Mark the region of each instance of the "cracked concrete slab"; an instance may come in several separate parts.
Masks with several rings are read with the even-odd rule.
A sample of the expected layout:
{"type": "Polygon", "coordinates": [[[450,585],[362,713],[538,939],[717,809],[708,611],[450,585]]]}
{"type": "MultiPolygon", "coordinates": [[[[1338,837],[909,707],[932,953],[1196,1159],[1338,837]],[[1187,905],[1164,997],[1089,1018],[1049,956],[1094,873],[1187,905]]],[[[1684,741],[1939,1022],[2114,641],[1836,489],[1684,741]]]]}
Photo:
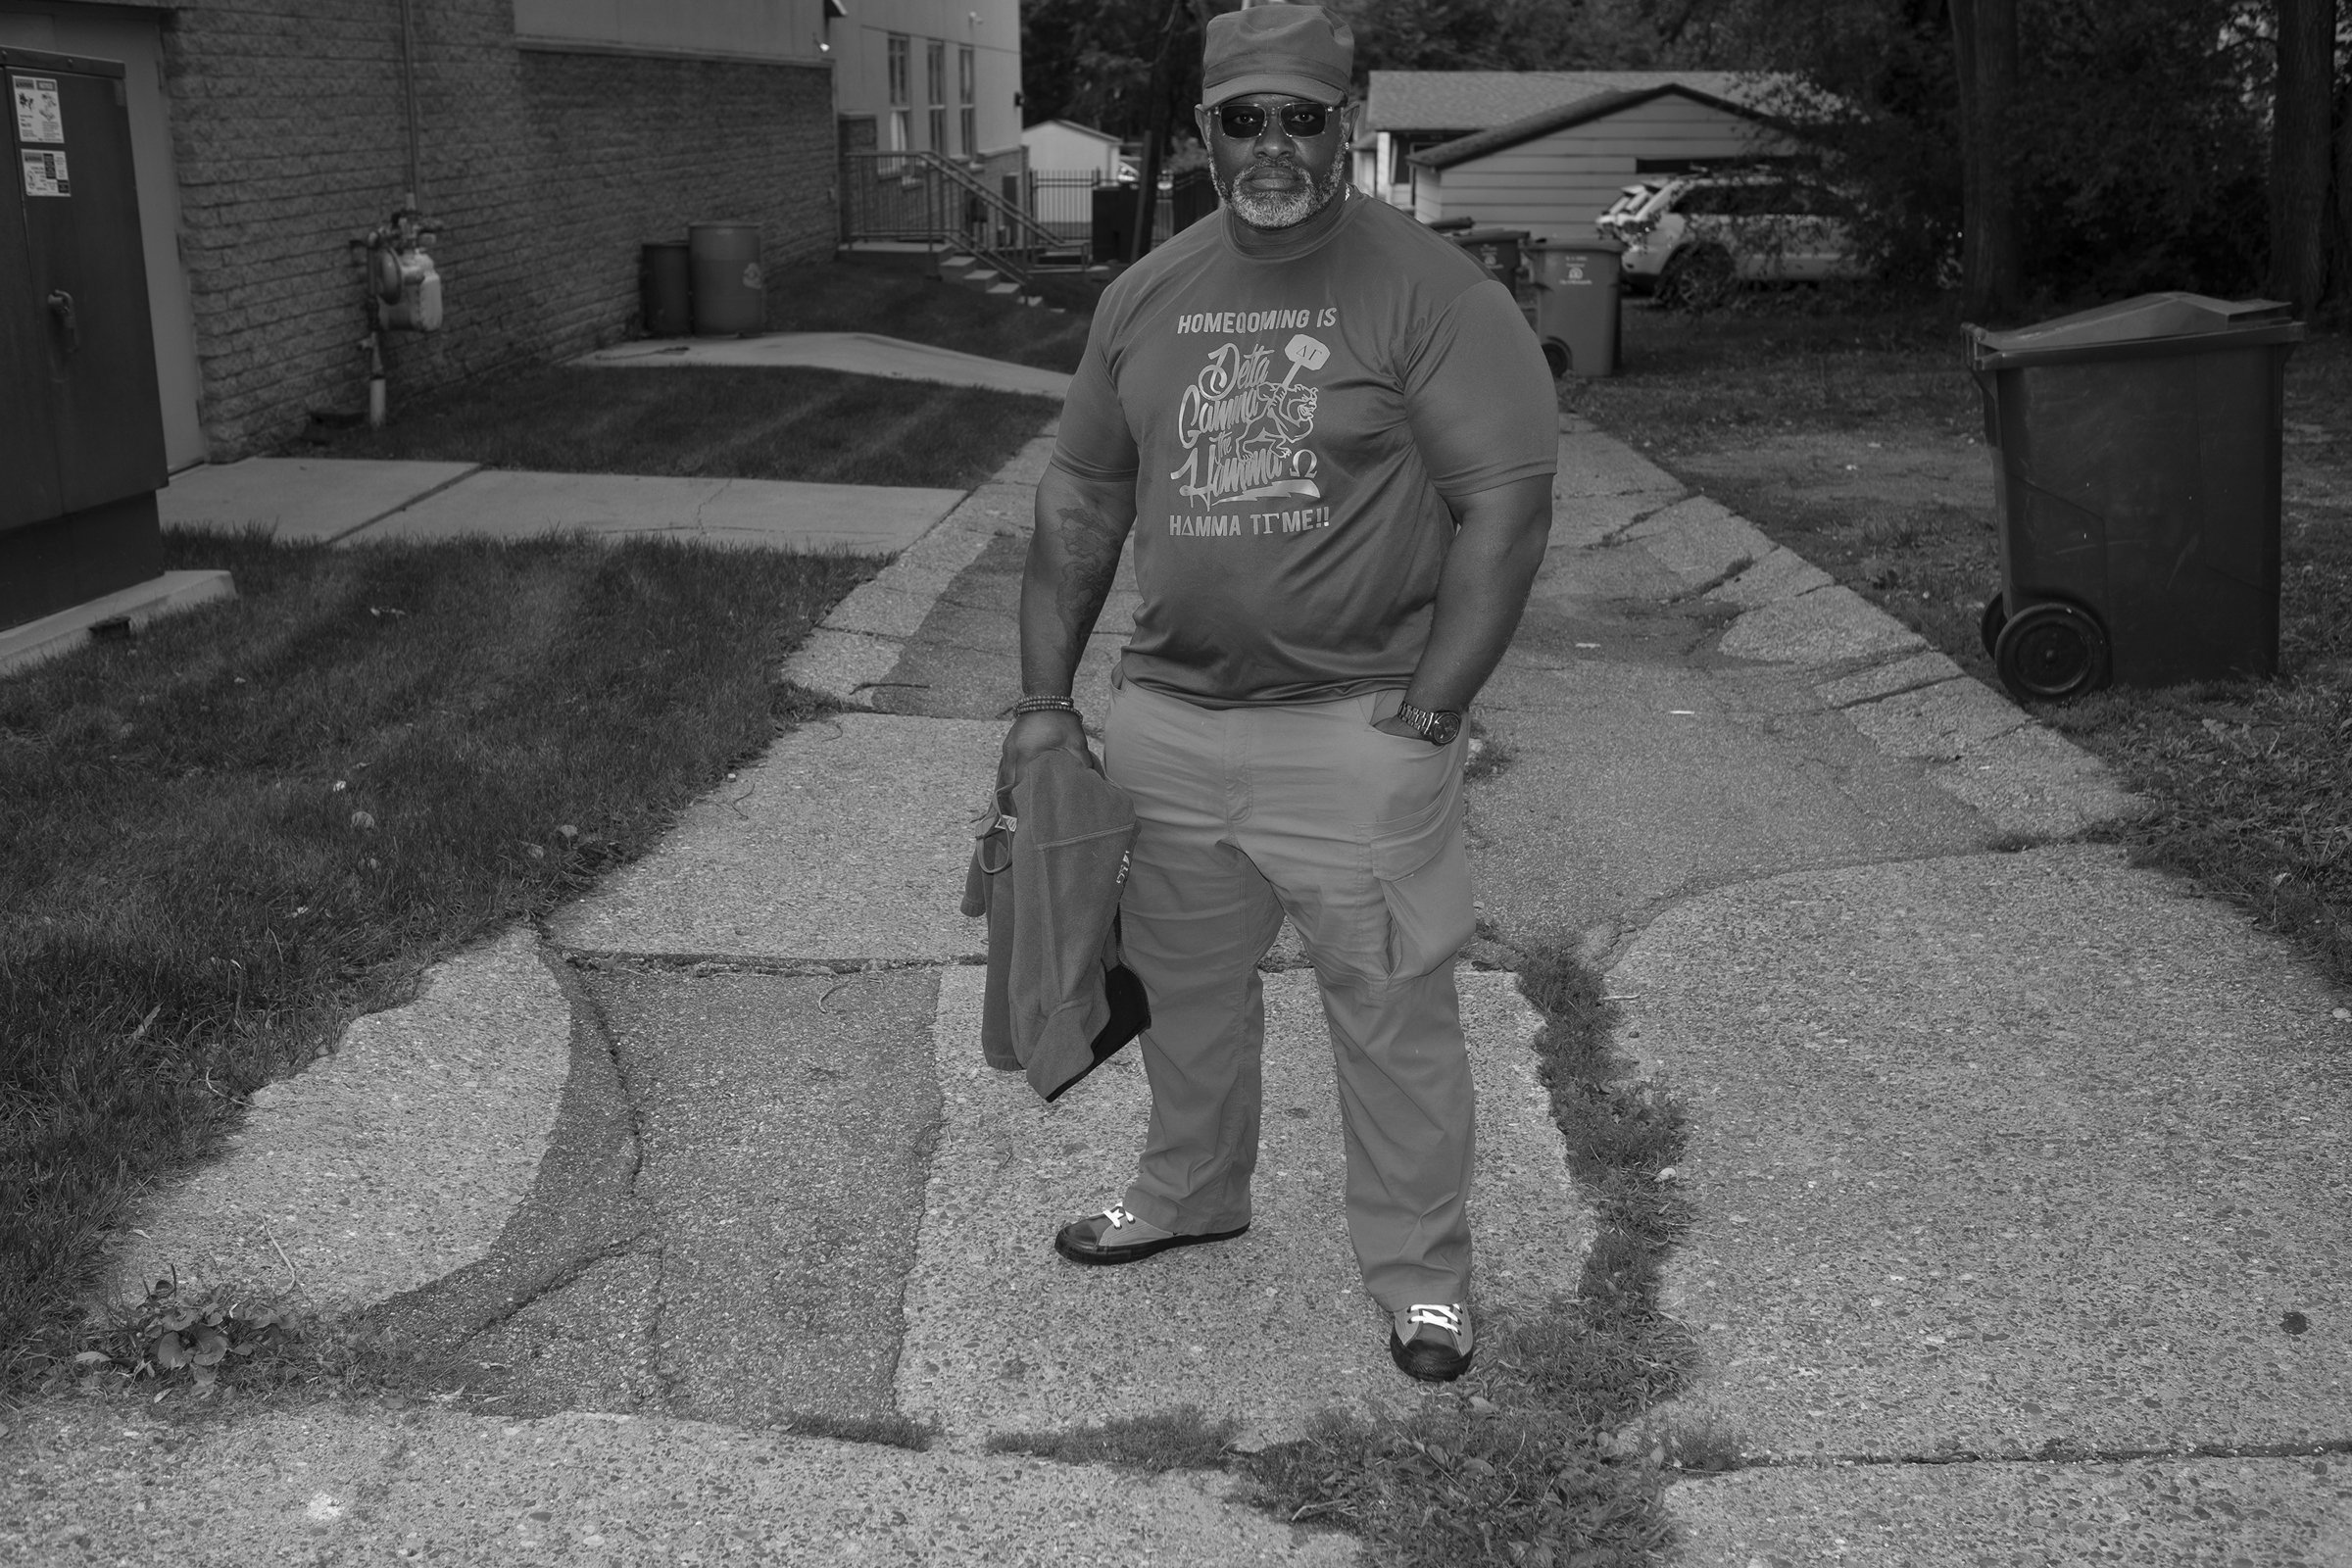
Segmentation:
{"type": "MultiPolygon", "coordinates": [[[[578,1299],[577,1277],[642,1244],[650,1219],[632,1192],[640,1156],[633,1116],[600,1014],[579,976],[565,965],[549,963],[569,1012],[569,1066],[529,1193],[510,1216],[489,1252],[368,1309],[363,1328],[383,1333],[407,1352],[429,1359],[500,1363],[513,1372],[514,1359],[499,1324],[540,1305],[551,1291],[578,1299]]],[[[600,1323],[588,1337],[610,1339],[612,1328],[600,1323]]],[[[503,1379],[514,1391],[524,1377],[503,1379]]]]}
{"type": "Polygon", "coordinates": [[[1723,636],[1718,649],[1727,656],[1775,662],[1818,665],[1857,660],[1880,660],[1924,649],[1924,640],[1844,586],[1833,585],[1790,599],[1772,603],[1742,614],[1723,636]]]}
{"type": "Polygon", "coordinates": [[[614,969],[590,975],[635,1102],[643,1153],[636,1185],[660,1246],[659,1319],[652,1339],[666,1410],[752,1427],[777,1424],[796,1412],[867,1417],[891,1413],[903,1282],[911,1261],[939,1104],[931,1033],[939,984],[929,968],[808,976],[614,969]]]}
{"type": "MultiPolygon", "coordinates": [[[[1363,1293],[1341,1209],[1342,1148],[1331,1047],[1311,972],[1266,975],[1265,1123],[1250,1230],[1245,1237],[1118,1268],[1079,1268],[1051,1250],[1058,1226],[1101,1209],[1124,1191],[1148,1119],[1149,1092],[1137,1050],[1126,1050],[1054,1105],[1039,1102],[1021,1078],[987,1069],[977,1047],[983,972],[967,968],[943,972],[935,1041],[947,1106],[909,1289],[897,1393],[903,1413],[938,1423],[958,1446],[1000,1432],[1043,1431],[1197,1404],[1212,1419],[1231,1417],[1267,1442],[1297,1436],[1319,1408],[1403,1409],[1428,1393],[1395,1371],[1386,1351],[1387,1321],[1363,1293]]],[[[1479,1302],[1537,1304],[1574,1289],[1592,1229],[1566,1171],[1565,1152],[1528,1044],[1540,1022],[1507,974],[1459,972],[1481,1112],[1475,1207],[1479,1302]]]]}
{"type": "Polygon", "coordinates": [[[1754,564],[1711,592],[1710,598],[1747,610],[1790,599],[1829,586],[1833,581],[1829,574],[1786,548],[1775,546],[1754,564]]]}
{"type": "Polygon", "coordinates": [[[1845,718],[1891,756],[1941,760],[1957,760],[1980,750],[1988,743],[2033,722],[2017,706],[1972,679],[1963,678],[1843,708],[1845,718]]]}
{"type": "Polygon", "coordinates": [[[14,1560],[172,1563],[220,1568],[283,1561],[596,1564],[603,1568],[668,1568],[689,1563],[870,1564],[880,1568],[1190,1568],[1199,1564],[1337,1568],[1359,1560],[1352,1538],[1282,1524],[1233,1499],[1228,1477],[1182,1472],[1148,1479],[1099,1466],[901,1449],[783,1436],[670,1418],[576,1413],[523,1421],[353,1402],[259,1412],[184,1429],[111,1409],[51,1405],[5,1440],[13,1504],[0,1519],[0,1553],[14,1560]]]}
{"type": "Polygon", "coordinates": [[[1802,867],[1979,849],[1987,836],[1981,818],[1921,779],[1915,765],[1889,760],[1832,713],[1780,710],[1811,704],[1809,688],[1785,672],[1765,670],[1745,684],[1720,671],[1593,657],[1553,670],[1532,664],[1537,646],[1525,635],[1481,698],[1479,719],[1509,760],[1499,773],[1472,784],[1468,824],[1474,877],[1484,911],[1508,940],[1576,939],[1594,926],[1633,917],[1697,888],[1802,867]]]}
{"type": "Polygon", "coordinates": [[[190,531],[234,533],[258,528],[278,541],[328,544],[476,472],[478,465],[464,463],[300,458],[249,458],[232,464],[197,466],[174,474],[156,498],[163,527],[190,531]]]}
{"type": "Polygon", "coordinates": [[[416,1001],[353,1021],[334,1050],[292,1078],[263,1087],[221,1156],[193,1170],[144,1202],[108,1269],[110,1298],[135,1302],[153,1282],[175,1271],[184,1289],[288,1299],[318,1312],[347,1312],[387,1299],[485,1257],[530,1193],[554,1128],[569,1066],[570,1009],[529,931],[517,930],[428,970],[416,1001]]]}
{"type": "Polygon", "coordinates": [[[1622,541],[1638,545],[1690,588],[1712,583],[1744,564],[1762,561],[1777,548],[1759,529],[1707,496],[1693,496],[1647,515],[1622,532],[1622,541]]]}
{"type": "Polygon", "coordinates": [[[961,916],[959,903],[971,849],[969,823],[990,797],[1004,724],[850,713],[802,725],[714,793],[690,807],[659,848],[566,907],[549,922],[554,939],[573,949],[604,953],[802,960],[952,960],[980,951],[983,927],[961,916]]]}
{"type": "Polygon", "coordinates": [[[1594,431],[1562,429],[1559,445],[1559,467],[1554,486],[1555,499],[1635,494],[1677,496],[1689,490],[1685,484],[1620,441],[1594,431]]]}
{"type": "Polygon", "coordinates": [[[1821,683],[1814,688],[1821,701],[1831,708],[1842,708],[1965,676],[1963,668],[1940,652],[1930,651],[1906,656],[1821,683]]]}
{"type": "Polygon", "coordinates": [[[461,1351],[451,1357],[465,1388],[479,1396],[487,1386],[506,1390],[506,1399],[497,1408],[511,1416],[550,1415],[562,1411],[630,1412],[662,1409],[666,1399],[654,1348],[662,1315],[662,1259],[651,1248],[597,1259],[565,1281],[465,1341],[461,1351]]]}
{"type": "MultiPolygon", "coordinates": [[[[891,674],[888,689],[876,693],[875,707],[888,711],[942,717],[983,718],[1004,723],[1021,693],[1017,616],[1028,536],[1025,531],[997,537],[957,579],[953,592],[938,598],[891,674]]],[[[1098,733],[1109,703],[1111,671],[1131,633],[1138,599],[1131,547],[1123,551],[1114,579],[1073,681],[1072,695],[1087,725],[1098,733]]]]}
{"type": "Polygon", "coordinates": [[[768,480],[480,470],[338,541],[345,546],[456,538],[514,539],[579,531],[595,537],[673,537],[708,544],[812,552],[886,554],[903,550],[947,515],[965,495],[957,490],[768,480]]]}
{"type": "Polygon", "coordinates": [[[2048,729],[2037,724],[2022,726],[1973,747],[1957,760],[1929,769],[1931,780],[1986,815],[2004,833],[2045,841],[2072,837],[2101,824],[2131,819],[2147,809],[2147,801],[2123,789],[2105,763],[2048,729]]]}
{"type": "Polygon", "coordinates": [[[887,708],[896,666],[938,602],[980,557],[1002,538],[1016,537],[1025,542],[1033,521],[1035,482],[1050,460],[1054,442],[1050,432],[1030,441],[999,472],[956,506],[940,523],[919,537],[874,578],[853,590],[786,662],[785,678],[842,706],[858,709],[887,708]]]}
{"type": "Polygon", "coordinates": [[[1818,1563],[1862,1568],[2080,1568],[2117,1564],[2305,1564],[2318,1568],[2352,1563],[2352,1462],[2339,1454],[2293,1458],[2155,1458],[2113,1463],[1973,1463],[1766,1468],[1679,1481],[1665,1496],[1682,1537],[1676,1560],[1685,1568],[1807,1568],[1818,1563]]]}
{"type": "Polygon", "coordinates": [[[2342,1246],[2352,1176],[2341,1129],[2352,1116],[2352,1030],[2330,1016],[2338,1002],[2303,959],[2220,904],[2195,899],[2105,849],[2072,847],[1788,874],[1693,898],[1656,919],[1608,976],[1624,1003],[1622,1048],[1668,1079],[1691,1116],[1681,1176],[1699,1220],[1667,1264],[1662,1303],[1695,1335],[1704,1366],[1691,1390],[1658,1416],[1768,1457],[2033,1455],[2049,1444],[2091,1453],[2340,1442],[2352,1390],[2352,1254],[2342,1246]]]}

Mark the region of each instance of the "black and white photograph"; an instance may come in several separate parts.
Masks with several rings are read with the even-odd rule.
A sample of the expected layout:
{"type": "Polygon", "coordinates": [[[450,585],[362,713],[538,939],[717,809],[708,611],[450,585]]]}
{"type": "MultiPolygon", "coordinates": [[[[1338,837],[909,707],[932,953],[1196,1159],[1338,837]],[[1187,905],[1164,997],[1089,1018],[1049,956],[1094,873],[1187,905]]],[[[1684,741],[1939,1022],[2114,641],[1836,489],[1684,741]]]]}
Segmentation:
{"type": "Polygon", "coordinates": [[[0,0],[0,1563],[41,1568],[2352,1568],[2352,0],[0,0]]]}

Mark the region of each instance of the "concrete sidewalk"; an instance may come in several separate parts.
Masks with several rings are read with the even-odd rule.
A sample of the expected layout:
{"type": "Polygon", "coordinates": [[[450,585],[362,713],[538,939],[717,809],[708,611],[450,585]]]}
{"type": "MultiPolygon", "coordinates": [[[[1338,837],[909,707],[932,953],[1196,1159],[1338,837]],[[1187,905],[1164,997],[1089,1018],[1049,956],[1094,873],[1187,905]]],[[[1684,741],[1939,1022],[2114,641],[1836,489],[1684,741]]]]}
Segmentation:
{"type": "MultiPolygon", "coordinates": [[[[245,1561],[296,1548],[502,1562],[526,1543],[562,1560],[645,1563],[761,1550],[792,1561],[1339,1562],[1352,1543],[1291,1530],[1225,1499],[1217,1480],[1120,1481],[1096,1471],[985,1457],[991,1437],[1194,1404],[1278,1441],[1318,1408],[1393,1409],[1433,1396],[1393,1372],[1340,1239],[1335,1105],[1311,983],[1287,936],[1268,963],[1268,1140],[1256,1225],[1244,1242],[1113,1272],[1068,1269],[1048,1250],[1053,1228],[1116,1194],[1140,1135],[1143,1094],[1131,1052],[1054,1107],[978,1064],[979,928],[952,910],[1017,671],[1012,615],[1041,440],[844,602],[787,670],[854,710],[795,731],[692,810],[661,848],[558,915],[444,967],[410,1007],[364,1021],[330,1058],[261,1097],[238,1147],[153,1206],[121,1286],[159,1268],[351,1311],[497,1389],[505,1419],[356,1407],[226,1423],[153,1464],[156,1427],[79,1404],[35,1412],[9,1441],[24,1547],[245,1561]],[[778,1436],[778,1424],[812,1417],[926,1419],[945,1440],[928,1454],[778,1436]],[[234,1462],[257,1484],[217,1491],[172,1482],[234,1462]],[[1214,1353],[1237,1339],[1251,1347],[1247,1378],[1214,1353]],[[134,1513],[117,1470],[153,1478],[134,1513]]],[[[1518,640],[1479,709],[1508,765],[1472,785],[1471,834],[1486,917],[1510,945],[1570,941],[1607,967],[1626,1054],[1691,1108],[1682,1182],[1699,1220],[1669,1265],[1666,1301],[1701,1348],[1702,1376],[1627,1438],[1736,1446],[1749,1467],[1669,1490],[1689,1564],[2352,1561],[2352,1259],[2345,1253],[2352,1015],[2290,950],[2078,835],[2135,808],[2096,763],[1747,524],[1583,423],[1565,419],[1553,547],[1518,640]]],[[[1527,1050],[1535,1021],[1506,973],[1463,968],[1481,1103],[1480,1297],[1488,1309],[1572,1288],[1592,1231],[1527,1050]]],[[[1134,597],[1123,580],[1079,688],[1090,715],[1134,597]]]]}

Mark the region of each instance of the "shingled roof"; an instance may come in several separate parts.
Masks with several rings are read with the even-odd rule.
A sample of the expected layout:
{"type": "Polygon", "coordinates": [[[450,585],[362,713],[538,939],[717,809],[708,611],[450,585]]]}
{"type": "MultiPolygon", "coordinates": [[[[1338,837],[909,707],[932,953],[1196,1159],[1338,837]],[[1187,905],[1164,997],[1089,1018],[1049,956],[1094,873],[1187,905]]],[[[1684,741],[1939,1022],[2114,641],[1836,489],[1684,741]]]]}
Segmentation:
{"type": "Polygon", "coordinates": [[[1667,85],[1679,85],[1734,103],[1753,92],[1753,76],[1722,71],[1496,72],[1372,71],[1369,75],[1363,125],[1373,131],[1483,130],[1600,95],[1643,91],[1667,85]]]}
{"type": "Polygon", "coordinates": [[[1765,115],[1753,108],[1675,82],[1641,90],[1604,92],[1557,107],[1538,112],[1512,122],[1451,140],[1412,155],[1411,162],[1419,167],[1442,169],[1561,129],[1600,119],[1632,106],[1672,94],[1748,119],[1762,121],[1765,115]]]}

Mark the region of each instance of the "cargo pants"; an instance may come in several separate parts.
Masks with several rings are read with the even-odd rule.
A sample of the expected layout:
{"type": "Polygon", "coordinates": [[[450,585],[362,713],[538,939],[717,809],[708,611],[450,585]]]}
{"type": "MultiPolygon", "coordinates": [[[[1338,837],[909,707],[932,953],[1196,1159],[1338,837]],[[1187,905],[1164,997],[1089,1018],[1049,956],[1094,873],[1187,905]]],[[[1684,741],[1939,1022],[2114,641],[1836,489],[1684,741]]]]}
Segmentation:
{"type": "Polygon", "coordinates": [[[1261,1118],[1263,1009],[1258,964],[1289,913],[1316,972],[1336,1058],[1346,1144],[1348,1227],[1367,1290],[1385,1310],[1469,1299],[1471,1243],[1467,1214],[1474,1147],[1474,1096],[1451,965],[1473,929],[1472,895],[1462,832],[1464,739],[1443,748],[1372,727],[1401,705],[1400,689],[1326,702],[1212,710],[1120,680],[1102,732],[1105,774],[1134,800],[1139,828],[1121,906],[1126,960],[1144,982],[1153,1021],[1140,1040],[1153,1100],[1146,1145],[1124,1207],[1152,1225],[1187,1234],[1228,1230],[1249,1223],[1261,1118]]]}

